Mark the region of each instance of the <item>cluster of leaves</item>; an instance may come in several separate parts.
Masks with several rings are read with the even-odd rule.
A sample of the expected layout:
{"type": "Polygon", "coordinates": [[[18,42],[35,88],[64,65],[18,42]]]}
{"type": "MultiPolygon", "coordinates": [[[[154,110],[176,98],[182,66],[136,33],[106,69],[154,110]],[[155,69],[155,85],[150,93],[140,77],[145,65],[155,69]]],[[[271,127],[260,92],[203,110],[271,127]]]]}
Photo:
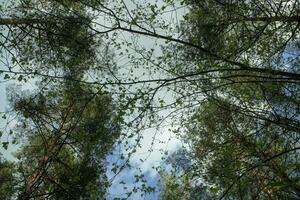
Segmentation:
{"type": "Polygon", "coordinates": [[[11,194],[13,194],[14,190],[14,185],[16,184],[14,174],[15,170],[14,165],[14,163],[3,159],[2,155],[1,154],[0,161],[0,181],[0,198],[4,200],[8,200],[11,198],[11,194]]]}
{"type": "Polygon", "coordinates": [[[173,73],[180,73],[193,72],[202,76],[180,84],[177,89],[186,101],[199,105],[197,109],[192,108],[183,122],[185,127],[183,139],[188,146],[191,163],[188,170],[181,170],[182,177],[173,172],[169,173],[170,177],[165,180],[166,185],[171,179],[190,180],[186,182],[181,181],[177,186],[168,186],[163,195],[167,195],[169,190],[176,191],[180,188],[188,187],[188,199],[199,199],[203,194],[208,199],[299,199],[299,194],[299,130],[300,124],[299,79],[295,78],[299,69],[299,39],[297,33],[299,29],[299,17],[295,7],[300,6],[296,1],[289,4],[284,1],[219,1],[186,1],[192,10],[187,14],[183,29],[188,30],[184,37],[200,51],[191,50],[185,46],[179,46],[183,53],[178,53],[179,60],[173,61],[173,73]],[[192,90],[187,98],[182,95],[183,91],[192,90]],[[290,74],[279,74],[286,71],[290,74]],[[192,191],[196,191],[196,198],[192,191]]]}
{"type": "MultiPolygon", "coordinates": [[[[26,90],[16,87],[9,87],[9,98],[10,106],[16,118],[14,128],[14,139],[19,142],[19,148],[16,154],[17,160],[14,164],[7,161],[1,162],[0,172],[9,182],[1,181],[1,199],[9,199],[13,198],[24,199],[38,199],[42,198],[53,199],[91,199],[104,198],[110,184],[106,176],[106,155],[113,150],[114,145],[120,134],[120,128],[114,104],[111,95],[102,88],[96,87],[84,83],[88,70],[95,65],[107,67],[107,63],[96,54],[102,41],[95,37],[90,29],[92,16],[88,16],[86,8],[82,3],[70,1],[22,1],[14,7],[18,12],[1,21],[2,25],[6,25],[8,29],[7,36],[2,35],[6,41],[1,47],[11,54],[11,65],[7,66],[9,73],[21,74],[17,80],[22,81],[24,76],[36,79],[36,90],[26,90]],[[38,79],[36,75],[43,75],[38,79]]],[[[11,79],[9,75],[5,73],[5,79],[11,79]]],[[[6,149],[9,143],[5,142],[6,149]]]]}
{"type": "Polygon", "coordinates": [[[64,199],[68,198],[77,199],[84,197],[96,198],[97,197],[103,197],[109,184],[106,179],[105,170],[105,155],[111,151],[115,141],[118,137],[120,132],[113,114],[114,107],[111,103],[111,98],[106,94],[96,93],[80,85],[76,86],[63,91],[56,90],[28,96],[19,98],[17,96],[13,96],[15,109],[20,115],[18,130],[20,136],[26,137],[27,142],[22,145],[17,156],[19,159],[19,173],[23,174],[24,178],[20,187],[24,191],[22,198],[29,198],[46,195],[55,199],[64,199]],[[57,94],[63,93],[63,96],[57,94]]]}
{"type": "MultiPolygon", "coordinates": [[[[120,128],[112,100],[110,95],[101,90],[96,90],[81,83],[66,80],[61,82],[52,83],[41,81],[39,89],[35,92],[14,90],[11,87],[10,96],[10,100],[11,106],[18,117],[18,122],[15,126],[14,135],[18,136],[17,141],[22,141],[21,146],[16,156],[19,160],[15,164],[16,168],[14,181],[19,183],[15,185],[11,195],[13,196],[18,195],[20,199],[26,199],[42,197],[54,199],[60,199],[101,198],[106,194],[109,183],[106,177],[106,155],[112,150],[116,140],[120,134],[120,128]]],[[[80,76],[80,73],[72,75],[75,77],[80,76]]]]}

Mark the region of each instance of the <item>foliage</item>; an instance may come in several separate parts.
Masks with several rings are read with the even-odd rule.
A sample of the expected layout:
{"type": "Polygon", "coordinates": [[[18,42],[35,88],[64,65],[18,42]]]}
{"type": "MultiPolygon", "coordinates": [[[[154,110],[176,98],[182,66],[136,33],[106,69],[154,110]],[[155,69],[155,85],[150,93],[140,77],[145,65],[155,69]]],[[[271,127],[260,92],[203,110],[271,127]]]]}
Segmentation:
{"type": "Polygon", "coordinates": [[[41,196],[53,199],[66,199],[70,198],[75,199],[86,198],[95,199],[104,196],[107,188],[109,184],[106,179],[105,170],[105,156],[111,151],[114,144],[119,135],[119,127],[114,114],[114,107],[108,94],[88,88],[79,84],[73,84],[65,83],[61,89],[57,84],[51,86],[52,90],[27,96],[21,95],[15,95],[11,97],[15,111],[19,112],[20,116],[18,128],[15,133],[21,137],[25,137],[26,141],[22,146],[17,156],[19,159],[19,173],[23,175],[20,191],[26,191],[20,194],[20,198],[26,199],[41,196]]]}
{"type": "MultiPolygon", "coordinates": [[[[185,17],[185,21],[183,25],[184,37],[190,44],[170,46],[170,49],[164,48],[167,55],[178,49],[176,61],[171,56],[167,57],[173,74],[191,74],[191,78],[177,86],[177,92],[187,107],[193,102],[198,108],[192,107],[183,116],[182,124],[186,127],[184,131],[183,138],[190,150],[191,170],[184,170],[193,188],[200,188],[206,194],[210,194],[207,199],[299,199],[298,153],[299,113],[299,83],[297,78],[292,81],[289,76],[296,76],[299,69],[298,58],[299,53],[297,33],[298,25],[298,16],[294,8],[298,2],[294,2],[289,5],[282,1],[251,1],[247,2],[233,1],[211,1],[186,1],[191,9],[185,17]],[[291,74],[279,74],[283,71],[291,74]]],[[[204,194],[199,191],[198,196],[204,194]]],[[[181,183],[181,188],[186,185],[181,183]]],[[[169,193],[165,191],[163,195],[169,193]]]]}
{"type": "Polygon", "coordinates": [[[220,100],[218,103],[208,101],[194,117],[193,121],[195,126],[191,125],[188,127],[190,140],[193,144],[193,158],[195,158],[195,167],[201,171],[195,172],[194,176],[199,176],[203,178],[217,193],[229,198],[251,198],[256,196],[261,198],[296,199],[298,195],[299,182],[297,176],[297,166],[298,148],[294,137],[296,132],[279,126],[276,124],[249,116],[238,108],[220,100]],[[282,187],[276,187],[279,183],[282,187]]]}
{"type": "Polygon", "coordinates": [[[19,123],[15,132],[21,137],[25,137],[26,141],[22,146],[17,156],[19,159],[19,173],[23,175],[20,191],[25,191],[20,198],[25,198],[48,195],[48,198],[61,199],[69,198],[76,199],[84,197],[89,197],[93,199],[103,196],[106,192],[108,184],[105,173],[105,157],[107,153],[111,151],[115,140],[119,135],[119,129],[118,124],[113,113],[114,107],[111,103],[111,99],[108,94],[104,94],[100,92],[94,92],[88,88],[77,84],[76,87],[68,88],[59,88],[44,92],[27,96],[22,95],[12,96],[14,108],[20,115],[19,123]]]}
{"type": "Polygon", "coordinates": [[[14,174],[15,170],[14,167],[14,163],[3,159],[3,157],[1,154],[0,161],[0,175],[1,179],[0,184],[0,198],[4,200],[8,200],[12,198],[14,193],[15,187],[15,179],[14,174]]]}
{"type": "MultiPolygon", "coordinates": [[[[5,80],[14,79],[23,82],[35,83],[36,91],[32,92],[11,89],[10,101],[13,113],[19,118],[12,134],[23,143],[18,155],[20,159],[18,173],[24,175],[19,188],[21,199],[45,194],[54,199],[81,198],[103,198],[109,183],[106,178],[105,157],[112,150],[116,140],[124,150],[120,155],[120,161],[113,163],[111,171],[117,176],[125,167],[130,167],[130,157],[141,147],[144,129],[155,127],[157,131],[166,125],[186,144],[185,152],[179,151],[167,159],[175,171],[163,171],[161,199],[174,199],[182,197],[189,199],[296,199],[300,197],[298,156],[299,115],[299,1],[253,0],[246,1],[230,0],[185,0],[181,1],[169,0],[151,2],[118,0],[114,1],[82,0],[77,1],[61,0],[25,0],[11,5],[0,20],[0,25],[5,30],[1,36],[1,48],[4,66],[0,69],[5,80]],[[178,19],[169,21],[166,16],[174,14],[180,8],[187,9],[180,24],[178,19]]],[[[143,174],[134,174],[136,184],[131,191],[126,191],[127,197],[138,191],[153,191],[153,188],[144,186],[146,182],[143,174]]],[[[149,151],[153,150],[156,133],[154,133],[149,151]]],[[[2,143],[6,148],[9,143],[2,143]]]]}

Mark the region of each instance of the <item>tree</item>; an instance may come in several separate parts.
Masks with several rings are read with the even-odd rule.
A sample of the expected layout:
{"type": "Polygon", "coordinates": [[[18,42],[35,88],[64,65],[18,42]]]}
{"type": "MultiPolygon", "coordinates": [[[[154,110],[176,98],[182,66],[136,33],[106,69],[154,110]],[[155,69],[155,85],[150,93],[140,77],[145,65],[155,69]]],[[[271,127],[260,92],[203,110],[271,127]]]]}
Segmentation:
{"type": "MultiPolygon", "coordinates": [[[[9,31],[6,37],[7,42],[2,45],[12,56],[12,63],[18,65],[14,68],[10,68],[5,72],[19,75],[18,81],[22,81],[26,78],[42,77],[37,80],[37,90],[33,92],[10,89],[10,101],[12,109],[18,117],[18,123],[15,127],[14,135],[19,137],[17,141],[23,141],[17,156],[19,158],[18,167],[19,183],[18,188],[15,192],[19,199],[44,198],[55,199],[77,199],[86,198],[90,199],[103,198],[106,194],[109,183],[106,176],[106,156],[112,150],[116,140],[119,136],[120,132],[119,124],[111,96],[102,88],[84,84],[87,73],[94,65],[96,60],[102,63],[100,67],[109,67],[111,71],[113,66],[96,56],[95,52],[98,51],[95,37],[91,37],[93,33],[89,30],[90,20],[85,8],[79,3],[74,4],[69,1],[23,1],[14,7],[18,11],[16,16],[11,15],[7,18],[1,19],[1,25],[7,26],[9,31]],[[12,46],[12,50],[7,48],[12,46]]],[[[109,59],[108,48],[104,45],[106,59],[109,59]]]]}
{"type": "MultiPolygon", "coordinates": [[[[269,120],[253,117],[239,107],[231,103],[229,99],[219,98],[206,100],[186,125],[187,126],[184,138],[190,150],[188,155],[191,163],[190,168],[172,172],[169,176],[174,178],[163,178],[167,188],[161,192],[163,197],[182,188],[184,192],[192,191],[196,192],[194,197],[189,193],[188,199],[196,199],[203,195],[207,195],[206,199],[299,199],[299,184],[298,167],[299,147],[297,144],[298,138],[298,132],[287,126],[282,126],[269,120]]],[[[176,169],[180,164],[176,161],[173,168],[176,169]]],[[[174,160],[172,154],[170,157],[174,160]]]]}
{"type": "MultiPolygon", "coordinates": [[[[5,18],[1,18],[0,23],[2,27],[6,26],[7,32],[3,34],[1,46],[10,56],[11,61],[7,62],[6,69],[0,70],[6,73],[4,78],[9,79],[11,74],[17,76],[18,81],[26,81],[32,77],[36,80],[38,89],[29,96],[30,91],[10,90],[10,98],[11,108],[18,117],[18,123],[15,127],[14,137],[19,137],[17,141],[22,141],[20,149],[17,156],[19,160],[17,173],[19,183],[14,193],[20,199],[42,198],[59,199],[103,198],[109,185],[106,175],[106,156],[113,148],[115,141],[119,136],[120,132],[119,124],[111,96],[103,88],[88,86],[84,83],[88,71],[94,67],[102,69],[101,75],[107,66],[113,72],[112,62],[103,62],[101,55],[94,52],[101,52],[98,41],[90,30],[91,20],[82,4],[69,1],[22,1],[10,7],[18,12],[4,14],[5,18]]],[[[110,57],[108,47],[102,44],[107,61],[110,57]]],[[[95,73],[99,74],[99,70],[95,73]]]]}
{"type": "Polygon", "coordinates": [[[195,180],[193,175],[194,173],[194,165],[193,156],[189,150],[188,152],[185,148],[181,148],[169,155],[162,165],[162,169],[159,174],[160,174],[160,181],[161,185],[160,194],[159,198],[163,200],[180,199],[194,200],[209,199],[213,199],[216,197],[201,180],[195,180]]]}
{"type": "MultiPolygon", "coordinates": [[[[1,35],[1,43],[2,55],[6,55],[3,59],[9,59],[5,62],[6,69],[4,68],[0,71],[6,74],[5,79],[14,78],[20,81],[38,77],[51,78],[66,78],[61,72],[61,67],[68,68],[75,71],[82,71],[94,68],[96,63],[99,68],[96,52],[101,52],[100,48],[106,45],[98,46],[103,42],[95,36],[91,24],[93,16],[88,15],[86,6],[78,2],[68,1],[58,1],[50,0],[40,1],[30,0],[11,3],[6,9],[3,9],[3,18],[0,19],[0,26],[4,32],[1,35]]],[[[91,4],[94,1],[86,1],[91,4]]]]}
{"type": "Polygon", "coordinates": [[[0,198],[4,200],[8,200],[12,198],[14,193],[14,189],[16,178],[15,180],[14,174],[15,170],[15,166],[13,162],[8,161],[4,159],[3,158],[1,154],[0,161],[0,175],[1,179],[0,184],[0,198]]]}
{"type": "Polygon", "coordinates": [[[190,181],[198,187],[207,188],[213,199],[299,199],[298,153],[299,117],[299,82],[297,77],[299,69],[299,51],[297,33],[299,27],[298,2],[268,1],[263,2],[254,0],[249,2],[231,1],[186,1],[191,7],[190,12],[186,15],[183,27],[185,40],[191,45],[174,45],[164,51],[169,55],[176,49],[182,50],[176,53],[177,59],[169,56],[169,63],[173,64],[170,70],[175,74],[187,74],[185,81],[180,82],[177,86],[178,98],[189,111],[184,113],[182,122],[186,127],[185,133],[183,137],[191,149],[192,169],[190,173],[190,181]],[[197,184],[197,180],[204,182],[204,186],[197,184]]]}
{"type": "Polygon", "coordinates": [[[105,168],[105,157],[112,149],[116,139],[119,137],[120,132],[116,116],[114,113],[114,106],[111,102],[111,97],[101,91],[96,91],[92,88],[87,88],[77,83],[69,85],[68,80],[61,89],[56,85],[52,85],[52,90],[25,96],[21,94],[12,96],[14,110],[20,114],[19,121],[16,131],[28,141],[24,143],[18,153],[19,163],[19,173],[22,175],[20,187],[20,199],[40,198],[63,199],[70,198],[74,199],[87,198],[93,199],[103,197],[110,182],[106,181],[105,168]]]}

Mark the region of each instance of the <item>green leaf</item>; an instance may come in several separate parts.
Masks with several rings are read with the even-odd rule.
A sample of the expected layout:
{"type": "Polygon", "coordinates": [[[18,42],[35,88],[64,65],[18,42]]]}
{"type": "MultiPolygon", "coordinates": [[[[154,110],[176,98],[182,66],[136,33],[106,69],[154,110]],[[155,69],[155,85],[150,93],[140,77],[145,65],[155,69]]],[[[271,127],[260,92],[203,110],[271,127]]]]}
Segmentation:
{"type": "Polygon", "coordinates": [[[6,151],[8,148],[8,146],[9,142],[2,142],[2,146],[6,151]]]}
{"type": "Polygon", "coordinates": [[[113,166],[111,170],[112,172],[116,174],[118,169],[118,167],[117,166],[113,166]]]}
{"type": "Polygon", "coordinates": [[[15,64],[17,60],[15,57],[12,57],[12,63],[15,64]]]}
{"type": "Polygon", "coordinates": [[[17,80],[20,82],[23,80],[23,75],[20,75],[17,80]]]}
{"type": "Polygon", "coordinates": [[[155,6],[153,5],[151,5],[150,8],[153,13],[155,13],[155,6]]]}
{"type": "Polygon", "coordinates": [[[7,74],[5,74],[4,78],[5,80],[10,78],[11,77],[7,74]]]}

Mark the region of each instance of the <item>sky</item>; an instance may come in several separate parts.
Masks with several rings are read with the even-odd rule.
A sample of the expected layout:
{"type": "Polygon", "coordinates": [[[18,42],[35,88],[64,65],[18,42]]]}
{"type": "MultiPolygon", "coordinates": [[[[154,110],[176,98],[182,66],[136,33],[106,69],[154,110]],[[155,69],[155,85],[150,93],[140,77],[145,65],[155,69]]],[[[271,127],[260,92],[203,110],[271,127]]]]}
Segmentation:
{"type": "MultiPolygon", "coordinates": [[[[154,128],[148,129],[142,132],[143,138],[141,141],[141,147],[137,149],[136,153],[131,157],[130,162],[134,167],[131,169],[125,169],[115,179],[109,192],[111,194],[110,198],[116,197],[116,195],[123,194],[135,187],[134,180],[134,175],[142,173],[150,186],[155,186],[159,189],[159,175],[155,168],[163,164],[162,157],[166,157],[165,152],[169,152],[169,154],[182,146],[181,141],[175,138],[172,132],[168,131],[170,127],[169,122],[166,122],[166,126],[158,129],[154,128]],[[121,188],[119,182],[125,181],[127,189],[121,188]],[[152,145],[153,138],[155,138],[154,142],[152,145]],[[150,148],[154,151],[149,152],[150,148]]],[[[164,41],[142,36],[133,35],[128,33],[122,33],[122,39],[131,40],[143,47],[147,49],[153,48],[154,50],[153,57],[163,55],[159,46],[164,44],[164,41]]],[[[171,24],[177,24],[181,19],[186,11],[183,9],[172,12],[168,12],[162,16],[163,20],[171,24]]],[[[159,190],[156,190],[158,192],[142,197],[140,192],[138,192],[127,199],[145,199],[150,200],[158,199],[159,190]]],[[[115,162],[118,160],[120,152],[126,154],[124,149],[117,147],[113,155],[109,156],[108,160],[111,162],[115,162]]],[[[172,101],[172,94],[166,94],[166,91],[162,91],[157,95],[167,101],[172,101]]],[[[134,72],[137,77],[142,77],[145,71],[141,65],[140,68],[134,72]]],[[[124,63],[128,63],[128,60],[124,59],[118,63],[121,67],[124,63]]],[[[115,174],[108,170],[108,176],[110,177],[115,174]]],[[[162,2],[158,2],[158,7],[162,6],[162,2]]],[[[128,2],[128,9],[132,5],[128,2]]],[[[166,111],[165,116],[171,111],[166,111]]],[[[176,32],[171,33],[176,35],[176,32]]],[[[147,1],[151,3],[154,1],[147,1]]],[[[147,79],[146,75],[145,79],[147,79]]]]}
{"type": "MultiPolygon", "coordinates": [[[[0,131],[5,133],[3,133],[2,137],[0,137],[0,153],[4,156],[9,159],[14,159],[14,156],[13,158],[12,154],[16,148],[10,145],[9,145],[7,150],[4,149],[2,145],[2,142],[6,142],[11,140],[11,137],[4,132],[6,125],[6,122],[10,119],[4,119],[3,116],[9,109],[8,101],[7,100],[6,89],[8,85],[14,83],[11,81],[4,80],[4,73],[1,73],[0,71],[0,131]]],[[[0,57],[0,70],[5,70],[6,61],[5,60],[3,57],[0,57]]],[[[4,31],[3,30],[2,34],[6,34],[8,32],[4,31]]],[[[0,55],[2,51],[2,50],[1,46],[0,49],[0,55]]],[[[2,37],[0,37],[0,41],[2,42],[2,37]]],[[[1,54],[5,57],[4,53],[1,54]]],[[[0,31],[2,31],[1,28],[0,31]]],[[[1,0],[0,2],[1,4],[1,0]]]]}

